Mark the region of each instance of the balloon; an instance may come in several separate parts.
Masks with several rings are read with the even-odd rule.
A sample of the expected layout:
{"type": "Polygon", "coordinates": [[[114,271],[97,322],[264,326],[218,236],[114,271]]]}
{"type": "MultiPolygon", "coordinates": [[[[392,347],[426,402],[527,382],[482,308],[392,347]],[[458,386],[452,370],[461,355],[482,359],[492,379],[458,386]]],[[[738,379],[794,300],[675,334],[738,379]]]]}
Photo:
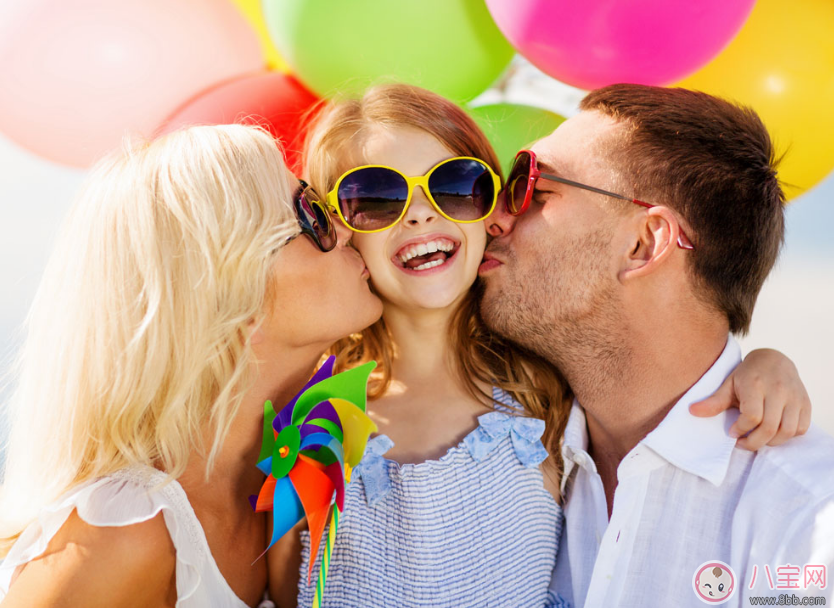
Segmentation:
{"type": "Polygon", "coordinates": [[[300,174],[300,159],[303,142],[303,129],[314,105],[319,100],[291,76],[278,72],[262,72],[225,82],[200,93],[175,111],[160,130],[161,135],[184,126],[198,124],[228,124],[232,123],[255,124],[263,126],[282,142],[288,167],[300,174]]]}
{"type": "Polygon", "coordinates": [[[150,135],[163,119],[184,100],[216,82],[263,68],[256,37],[242,16],[227,0],[70,0],[31,0],[0,39],[0,71],[3,75],[0,91],[0,130],[21,145],[42,156],[66,164],[84,167],[108,150],[119,144],[126,130],[150,135]]]}
{"type": "Polygon", "coordinates": [[[396,81],[418,85],[460,102],[471,100],[492,84],[508,64],[514,52],[497,28],[483,3],[476,0],[426,0],[405,2],[388,0],[263,0],[264,16],[274,44],[298,78],[313,91],[324,98],[339,93],[358,94],[370,85],[381,82],[396,81]]]}
{"type": "Polygon", "coordinates": [[[264,21],[259,0],[233,0],[234,3],[250,23],[254,29],[261,45],[266,65],[269,69],[289,73],[289,68],[280,56],[272,43],[264,21]]]}
{"type": "Polygon", "coordinates": [[[786,153],[777,173],[789,198],[797,196],[824,178],[834,167],[834,24],[834,4],[829,0],[798,0],[789,4],[776,0],[759,0],[749,20],[737,37],[724,52],[702,70],[678,84],[683,87],[697,89],[749,105],[759,114],[776,142],[779,153],[786,153]]]}
{"type": "Polygon", "coordinates": [[[591,89],[620,82],[627,82],[658,85],[670,83],[694,72],[718,54],[739,30],[752,9],[755,0],[632,0],[627,2],[554,0],[485,0],[499,28],[520,53],[547,74],[567,84],[586,89],[591,89]]]}
{"type": "Polygon", "coordinates": [[[549,111],[536,107],[507,103],[499,103],[467,109],[469,113],[485,133],[493,146],[501,163],[506,178],[517,152],[551,133],[566,119],[549,111]]]}

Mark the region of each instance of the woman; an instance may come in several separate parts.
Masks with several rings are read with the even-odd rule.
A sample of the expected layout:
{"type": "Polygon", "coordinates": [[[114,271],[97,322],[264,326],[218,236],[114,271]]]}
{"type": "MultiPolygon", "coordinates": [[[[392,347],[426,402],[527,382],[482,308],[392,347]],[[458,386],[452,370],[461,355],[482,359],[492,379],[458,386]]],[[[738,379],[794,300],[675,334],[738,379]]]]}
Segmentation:
{"type": "Polygon", "coordinates": [[[345,246],[349,231],[342,227],[335,233],[325,214],[311,207],[304,190],[286,168],[274,138],[250,126],[195,127],[149,143],[130,146],[99,164],[72,210],[43,277],[31,314],[12,411],[13,424],[0,506],[4,562],[0,568],[1,606],[256,606],[268,585],[265,560],[255,561],[266,547],[266,516],[253,514],[247,496],[258,493],[264,477],[255,467],[260,446],[264,400],[286,401],[305,383],[324,350],[338,338],[368,326],[381,315],[381,302],[368,290],[366,269],[357,252],[345,246]]]}
{"type": "MultiPolygon", "coordinates": [[[[500,181],[492,169],[500,166],[484,134],[458,106],[429,92],[402,84],[372,88],[362,99],[331,104],[310,134],[305,162],[312,183],[354,232],[353,242],[369,268],[374,289],[384,303],[383,319],[367,330],[337,344],[333,351],[349,366],[373,358],[380,364],[371,386],[368,411],[383,434],[373,438],[346,494],[346,506],[330,563],[323,606],[562,606],[560,598],[547,595],[561,528],[559,478],[558,445],[569,411],[569,391],[555,370],[540,358],[512,347],[486,330],[477,312],[477,274],[486,242],[484,222],[496,203],[500,181]]],[[[312,590],[303,579],[298,589],[291,583],[313,558],[301,525],[270,554],[271,592],[281,607],[311,604],[312,590]]],[[[745,375],[780,364],[781,359],[761,359],[736,370],[735,385],[743,385],[745,375]]]]}

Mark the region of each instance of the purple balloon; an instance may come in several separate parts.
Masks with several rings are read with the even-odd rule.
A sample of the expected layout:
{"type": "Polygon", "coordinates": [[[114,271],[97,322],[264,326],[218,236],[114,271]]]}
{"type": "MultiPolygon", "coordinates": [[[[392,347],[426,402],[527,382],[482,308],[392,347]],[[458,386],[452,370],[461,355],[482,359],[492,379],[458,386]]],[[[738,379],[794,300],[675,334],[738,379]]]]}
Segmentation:
{"type": "Polygon", "coordinates": [[[547,74],[567,84],[586,89],[591,89],[622,82],[663,85],[678,81],[699,69],[720,53],[739,31],[752,10],[755,0],[637,0],[615,1],[588,0],[581,2],[562,0],[485,0],[497,25],[519,53],[547,74]]]}

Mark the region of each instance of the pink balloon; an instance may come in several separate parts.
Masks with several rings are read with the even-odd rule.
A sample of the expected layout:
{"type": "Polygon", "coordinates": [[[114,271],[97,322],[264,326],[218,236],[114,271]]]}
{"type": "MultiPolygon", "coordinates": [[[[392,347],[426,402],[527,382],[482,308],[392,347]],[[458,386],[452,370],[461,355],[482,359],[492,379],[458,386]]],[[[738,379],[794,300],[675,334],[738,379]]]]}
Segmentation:
{"type": "Polygon", "coordinates": [[[719,54],[738,32],[751,12],[756,0],[583,0],[485,0],[497,26],[519,52],[544,72],[561,81],[580,88],[590,89],[621,82],[661,85],[677,81],[697,70],[719,54]]]}
{"type": "Polygon", "coordinates": [[[167,115],[188,98],[219,81],[263,68],[263,60],[257,37],[231,1],[227,0],[29,0],[0,36],[0,130],[21,145],[46,158],[69,165],[86,166],[119,143],[126,131],[150,136],[167,115]]]}

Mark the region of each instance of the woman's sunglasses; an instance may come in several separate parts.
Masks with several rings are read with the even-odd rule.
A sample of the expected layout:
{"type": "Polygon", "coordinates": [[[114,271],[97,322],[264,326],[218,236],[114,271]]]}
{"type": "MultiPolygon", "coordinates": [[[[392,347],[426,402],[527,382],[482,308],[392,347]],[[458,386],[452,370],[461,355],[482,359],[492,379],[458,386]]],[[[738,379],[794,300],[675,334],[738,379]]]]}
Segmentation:
{"type": "MultiPolygon", "coordinates": [[[[630,202],[648,208],[657,206],[636,199],[569,180],[550,174],[541,172],[538,168],[536,156],[534,152],[527,150],[521,150],[516,156],[505,187],[505,199],[508,213],[517,216],[522,214],[529,208],[537,180],[541,178],[579,188],[607,196],[630,202]]],[[[677,243],[680,248],[693,251],[694,246],[682,229],[681,229],[677,243]]]]}
{"type": "Polygon", "coordinates": [[[320,198],[303,180],[299,180],[300,185],[294,196],[293,202],[296,215],[301,229],[301,233],[307,235],[322,252],[329,252],[336,246],[338,238],[330,216],[320,198]]]}
{"type": "Polygon", "coordinates": [[[410,203],[415,185],[422,187],[433,207],[446,219],[461,223],[473,223],[485,219],[494,209],[500,188],[500,180],[491,167],[479,159],[468,157],[455,157],[440,162],[422,176],[406,176],[394,168],[378,165],[361,166],[348,171],[341,176],[327,198],[328,205],[337,212],[344,224],[354,231],[364,233],[378,232],[390,228],[403,218],[410,203]]]}

